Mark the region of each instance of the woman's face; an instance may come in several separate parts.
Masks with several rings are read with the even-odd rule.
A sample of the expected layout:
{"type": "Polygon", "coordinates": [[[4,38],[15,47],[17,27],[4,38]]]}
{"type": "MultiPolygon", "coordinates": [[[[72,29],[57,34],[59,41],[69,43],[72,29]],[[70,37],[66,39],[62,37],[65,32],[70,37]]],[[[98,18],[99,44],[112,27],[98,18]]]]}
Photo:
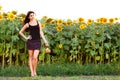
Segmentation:
{"type": "Polygon", "coordinates": [[[34,19],[34,13],[30,13],[29,18],[30,20],[34,19]]]}

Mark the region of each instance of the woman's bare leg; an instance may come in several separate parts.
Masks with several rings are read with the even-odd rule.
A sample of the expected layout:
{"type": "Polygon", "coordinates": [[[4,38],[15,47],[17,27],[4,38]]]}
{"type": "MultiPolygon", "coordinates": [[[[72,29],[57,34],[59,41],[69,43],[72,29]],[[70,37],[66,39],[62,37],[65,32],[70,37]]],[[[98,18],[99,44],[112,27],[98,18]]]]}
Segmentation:
{"type": "Polygon", "coordinates": [[[33,69],[34,76],[35,75],[37,75],[36,71],[37,65],[38,60],[39,50],[34,50],[33,61],[33,66],[34,64],[33,69]]]}
{"type": "Polygon", "coordinates": [[[29,65],[31,73],[31,76],[34,76],[33,63],[33,58],[34,50],[28,50],[29,54],[29,65]]]}

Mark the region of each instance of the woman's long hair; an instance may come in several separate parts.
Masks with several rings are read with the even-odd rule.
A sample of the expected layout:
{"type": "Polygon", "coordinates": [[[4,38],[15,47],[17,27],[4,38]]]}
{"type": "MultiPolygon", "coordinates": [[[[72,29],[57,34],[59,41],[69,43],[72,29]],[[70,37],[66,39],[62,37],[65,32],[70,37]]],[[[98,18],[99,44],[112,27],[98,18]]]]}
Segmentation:
{"type": "Polygon", "coordinates": [[[29,17],[31,13],[35,13],[32,11],[28,11],[28,12],[25,18],[24,23],[25,24],[29,22],[30,22],[30,21],[29,17]]]}
{"type": "MultiPolygon", "coordinates": [[[[30,22],[30,21],[29,17],[31,13],[35,13],[32,11],[28,11],[28,12],[25,18],[24,23],[25,24],[30,22]]],[[[29,32],[29,28],[28,28],[24,31],[29,32]]]]}

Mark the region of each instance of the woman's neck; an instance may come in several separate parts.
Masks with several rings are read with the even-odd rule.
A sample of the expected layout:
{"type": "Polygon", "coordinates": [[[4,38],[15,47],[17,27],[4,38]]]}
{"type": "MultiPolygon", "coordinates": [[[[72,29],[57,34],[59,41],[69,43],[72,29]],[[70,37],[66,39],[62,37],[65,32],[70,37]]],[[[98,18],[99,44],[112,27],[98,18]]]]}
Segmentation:
{"type": "Polygon", "coordinates": [[[30,22],[34,22],[35,20],[36,19],[31,19],[30,22]]]}

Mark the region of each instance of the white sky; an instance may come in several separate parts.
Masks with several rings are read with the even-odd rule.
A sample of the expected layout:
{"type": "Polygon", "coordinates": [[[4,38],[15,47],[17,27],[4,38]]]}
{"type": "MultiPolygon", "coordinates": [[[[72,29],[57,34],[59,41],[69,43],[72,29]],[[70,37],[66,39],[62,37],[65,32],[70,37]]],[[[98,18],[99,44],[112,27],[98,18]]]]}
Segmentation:
{"type": "Polygon", "coordinates": [[[37,17],[41,18],[42,16],[46,16],[57,19],[62,18],[60,19],[65,19],[69,18],[74,19],[78,19],[78,17],[82,17],[86,19],[91,18],[93,19],[101,17],[120,17],[120,9],[119,11],[120,5],[119,0],[0,0],[0,5],[4,6],[3,7],[3,10],[6,11],[16,10],[20,13],[25,13],[26,15],[27,11],[32,10],[36,13],[37,17]]]}

